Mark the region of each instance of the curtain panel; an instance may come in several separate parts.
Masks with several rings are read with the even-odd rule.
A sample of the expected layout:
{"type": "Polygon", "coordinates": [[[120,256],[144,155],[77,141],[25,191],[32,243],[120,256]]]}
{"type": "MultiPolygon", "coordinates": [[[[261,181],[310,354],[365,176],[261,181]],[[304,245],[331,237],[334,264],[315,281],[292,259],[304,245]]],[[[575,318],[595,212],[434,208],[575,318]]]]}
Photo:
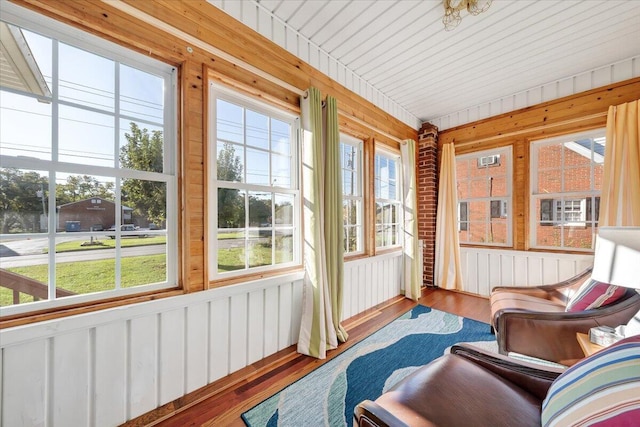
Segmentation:
{"type": "Polygon", "coordinates": [[[445,289],[463,289],[458,231],[458,208],[456,174],[455,151],[454,144],[445,144],[442,148],[441,163],[439,181],[437,214],[436,219],[435,265],[434,278],[435,285],[445,289]]]}
{"type": "Polygon", "coordinates": [[[640,135],[639,131],[640,115],[639,100],[627,103],[609,107],[607,121],[603,179],[599,219],[599,226],[640,226],[640,135]]]}
{"type": "Polygon", "coordinates": [[[301,326],[297,349],[299,353],[322,359],[326,358],[326,350],[337,348],[338,342],[347,340],[347,334],[340,324],[343,286],[343,235],[341,175],[339,160],[339,135],[336,100],[328,96],[326,110],[323,115],[323,110],[320,91],[313,87],[308,90],[308,96],[301,101],[302,144],[304,240],[304,261],[305,271],[301,326]]]}
{"type": "Polygon", "coordinates": [[[417,206],[416,155],[415,141],[411,140],[405,140],[401,145],[401,157],[403,169],[403,189],[404,211],[403,249],[404,279],[404,288],[405,296],[415,301],[419,300],[422,284],[422,273],[420,269],[422,262],[420,258],[418,233],[417,210],[417,206]]]}

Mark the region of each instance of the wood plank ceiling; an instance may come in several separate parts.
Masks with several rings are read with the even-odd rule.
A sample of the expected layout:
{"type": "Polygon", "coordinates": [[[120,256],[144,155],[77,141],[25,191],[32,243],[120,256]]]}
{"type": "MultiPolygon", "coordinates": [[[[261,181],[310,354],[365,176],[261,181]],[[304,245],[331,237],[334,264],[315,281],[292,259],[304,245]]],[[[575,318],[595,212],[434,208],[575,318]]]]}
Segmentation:
{"type": "MultiPolygon", "coordinates": [[[[255,6],[314,45],[405,109],[420,121],[427,121],[479,104],[622,61],[633,61],[632,75],[640,72],[640,16],[640,1],[586,0],[495,0],[489,10],[475,17],[464,12],[461,24],[452,31],[445,31],[442,22],[443,8],[440,0],[244,0],[242,8],[255,6]]],[[[284,47],[301,57],[309,57],[307,53],[291,46],[291,37],[273,38],[284,47]]],[[[234,0],[210,0],[213,4],[224,9],[234,0]]]]}

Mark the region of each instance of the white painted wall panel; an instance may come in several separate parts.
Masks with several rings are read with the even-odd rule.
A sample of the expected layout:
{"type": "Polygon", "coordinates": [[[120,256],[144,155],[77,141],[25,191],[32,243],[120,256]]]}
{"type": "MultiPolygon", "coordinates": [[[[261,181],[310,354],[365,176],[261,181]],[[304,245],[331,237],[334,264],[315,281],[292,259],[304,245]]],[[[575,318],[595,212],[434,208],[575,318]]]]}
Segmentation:
{"type": "Polygon", "coordinates": [[[258,7],[257,12],[257,21],[258,31],[265,37],[271,40],[275,40],[271,15],[267,13],[264,9],[258,7]]]}
{"type": "Polygon", "coordinates": [[[265,290],[264,332],[264,350],[265,354],[272,354],[278,351],[279,347],[278,338],[278,331],[279,315],[277,310],[279,297],[278,287],[272,287],[265,290]]]}
{"type": "Polygon", "coordinates": [[[209,303],[200,303],[187,307],[186,334],[186,392],[189,393],[207,384],[208,374],[207,370],[208,368],[207,358],[209,342],[208,316],[209,312],[209,303]]]}
{"type": "Polygon", "coordinates": [[[292,304],[292,289],[291,291],[292,284],[284,283],[279,288],[279,295],[278,312],[279,316],[278,339],[278,350],[283,349],[293,344],[292,337],[292,323],[293,321],[291,308],[292,304]]]}
{"type": "Polygon", "coordinates": [[[210,328],[211,332],[209,356],[210,355],[209,361],[210,371],[209,382],[212,382],[229,374],[229,321],[230,317],[229,312],[229,302],[227,298],[212,300],[210,317],[211,321],[210,328]]]}
{"type": "Polygon", "coordinates": [[[272,22],[273,36],[273,40],[279,45],[286,48],[287,44],[286,40],[286,33],[287,29],[284,24],[280,21],[275,18],[272,22]]]}
{"type": "Polygon", "coordinates": [[[229,326],[229,371],[233,372],[247,365],[247,329],[248,323],[247,298],[247,294],[231,295],[230,302],[230,306],[231,320],[229,326]]]}
{"type": "MultiPolygon", "coordinates": [[[[3,330],[0,342],[0,360],[1,420],[3,426],[78,425],[112,426],[121,424],[246,366],[253,361],[270,355],[297,342],[300,325],[302,290],[302,273],[293,273],[286,276],[266,279],[196,293],[137,304],[3,330]]],[[[401,269],[400,252],[345,263],[345,292],[343,320],[400,293],[401,269]]]]}
{"type": "Polygon", "coordinates": [[[592,89],[592,77],[591,73],[583,73],[583,74],[575,76],[574,81],[574,89],[577,93],[586,91],[592,89]]]}
{"type": "Polygon", "coordinates": [[[157,327],[159,314],[150,314],[143,317],[130,319],[129,348],[130,354],[128,372],[129,396],[128,403],[129,407],[128,418],[134,418],[158,407],[158,391],[157,387],[158,381],[158,332],[157,327]]]}
{"type": "Polygon", "coordinates": [[[94,327],[95,337],[95,344],[94,367],[95,375],[93,396],[94,396],[93,410],[92,414],[94,425],[102,425],[106,426],[123,424],[127,419],[126,409],[127,403],[127,346],[127,321],[120,320],[94,327]]]}
{"type": "Polygon", "coordinates": [[[566,79],[560,80],[558,83],[558,93],[559,97],[563,97],[571,95],[575,93],[574,88],[574,83],[573,78],[568,78],[566,79]]]}
{"type": "Polygon", "coordinates": [[[302,301],[303,289],[298,282],[292,281],[291,284],[292,292],[291,315],[291,332],[292,340],[291,345],[296,344],[300,333],[302,312],[302,308],[301,301],[302,301]]]}
{"type": "Polygon", "coordinates": [[[610,67],[603,67],[592,71],[592,80],[595,87],[603,86],[607,85],[611,83],[611,71],[610,67]]]}
{"type": "Polygon", "coordinates": [[[484,296],[489,296],[491,289],[496,286],[532,286],[556,283],[576,275],[591,265],[593,256],[589,255],[533,252],[476,248],[461,248],[461,257],[464,291],[484,296]]]}
{"type": "Polygon", "coordinates": [[[159,334],[159,404],[161,405],[172,401],[180,397],[185,394],[184,383],[185,385],[185,329],[186,311],[183,307],[177,309],[165,312],[160,315],[159,334]]]}
{"type": "Polygon", "coordinates": [[[561,97],[568,96],[593,89],[640,76],[640,68],[637,64],[638,60],[637,56],[596,69],[590,70],[536,87],[511,95],[507,95],[480,105],[476,106],[481,111],[477,119],[474,114],[467,114],[474,109],[469,108],[432,119],[429,121],[437,126],[440,131],[481,119],[509,112],[518,109],[557,99],[561,97]]]}
{"type": "Polygon", "coordinates": [[[298,47],[298,35],[293,31],[287,31],[286,34],[286,44],[285,46],[287,50],[288,51],[292,54],[296,56],[298,56],[299,52],[298,47]]]}
{"type": "Polygon", "coordinates": [[[87,425],[89,421],[89,360],[91,355],[89,346],[90,342],[89,331],[81,330],[76,332],[59,335],[53,341],[51,349],[51,388],[53,426],[78,426],[87,425]],[[77,385],[71,389],[67,388],[69,383],[77,385]],[[72,412],[68,408],[73,408],[72,412]]]}
{"type": "Polygon", "coordinates": [[[257,290],[249,294],[249,304],[248,313],[249,317],[248,326],[248,334],[251,338],[248,342],[248,364],[253,363],[263,358],[264,342],[264,312],[265,308],[264,303],[264,290],[257,290]]]}
{"type": "Polygon", "coordinates": [[[259,31],[258,26],[258,15],[257,6],[249,2],[238,2],[242,4],[242,17],[241,21],[255,31],[259,31]]]}
{"type": "Polygon", "coordinates": [[[48,340],[39,340],[3,349],[3,355],[2,378],[4,382],[2,389],[2,426],[44,426],[48,417],[46,411],[50,394],[48,389],[49,383],[47,378],[48,340]],[[23,408],[17,412],[16,408],[23,408]]]}

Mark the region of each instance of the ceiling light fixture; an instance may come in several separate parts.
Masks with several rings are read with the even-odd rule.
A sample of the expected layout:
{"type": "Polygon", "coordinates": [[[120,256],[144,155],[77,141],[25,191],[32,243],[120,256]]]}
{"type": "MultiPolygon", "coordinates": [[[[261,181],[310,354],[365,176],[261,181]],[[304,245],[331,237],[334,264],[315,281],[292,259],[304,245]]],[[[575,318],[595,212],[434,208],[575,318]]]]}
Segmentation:
{"type": "Polygon", "coordinates": [[[442,21],[446,31],[450,31],[457,27],[462,18],[460,14],[462,10],[467,10],[472,15],[477,15],[488,10],[493,0],[443,0],[443,4],[445,11],[442,21]]]}

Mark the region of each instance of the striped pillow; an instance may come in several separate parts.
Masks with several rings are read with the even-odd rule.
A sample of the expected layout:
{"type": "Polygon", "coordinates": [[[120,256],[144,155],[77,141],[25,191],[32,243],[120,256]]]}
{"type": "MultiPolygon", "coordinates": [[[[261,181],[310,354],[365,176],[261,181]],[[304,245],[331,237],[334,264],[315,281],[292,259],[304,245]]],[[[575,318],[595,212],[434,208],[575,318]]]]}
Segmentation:
{"type": "Polygon", "coordinates": [[[566,308],[566,312],[571,312],[582,311],[599,308],[614,303],[624,296],[626,292],[626,288],[619,286],[603,283],[590,279],[582,285],[574,296],[570,300],[566,308]]]}
{"type": "Polygon", "coordinates": [[[542,405],[541,419],[543,427],[560,426],[637,426],[640,421],[640,335],[625,339],[579,362],[568,369],[553,382],[542,405]]]}

